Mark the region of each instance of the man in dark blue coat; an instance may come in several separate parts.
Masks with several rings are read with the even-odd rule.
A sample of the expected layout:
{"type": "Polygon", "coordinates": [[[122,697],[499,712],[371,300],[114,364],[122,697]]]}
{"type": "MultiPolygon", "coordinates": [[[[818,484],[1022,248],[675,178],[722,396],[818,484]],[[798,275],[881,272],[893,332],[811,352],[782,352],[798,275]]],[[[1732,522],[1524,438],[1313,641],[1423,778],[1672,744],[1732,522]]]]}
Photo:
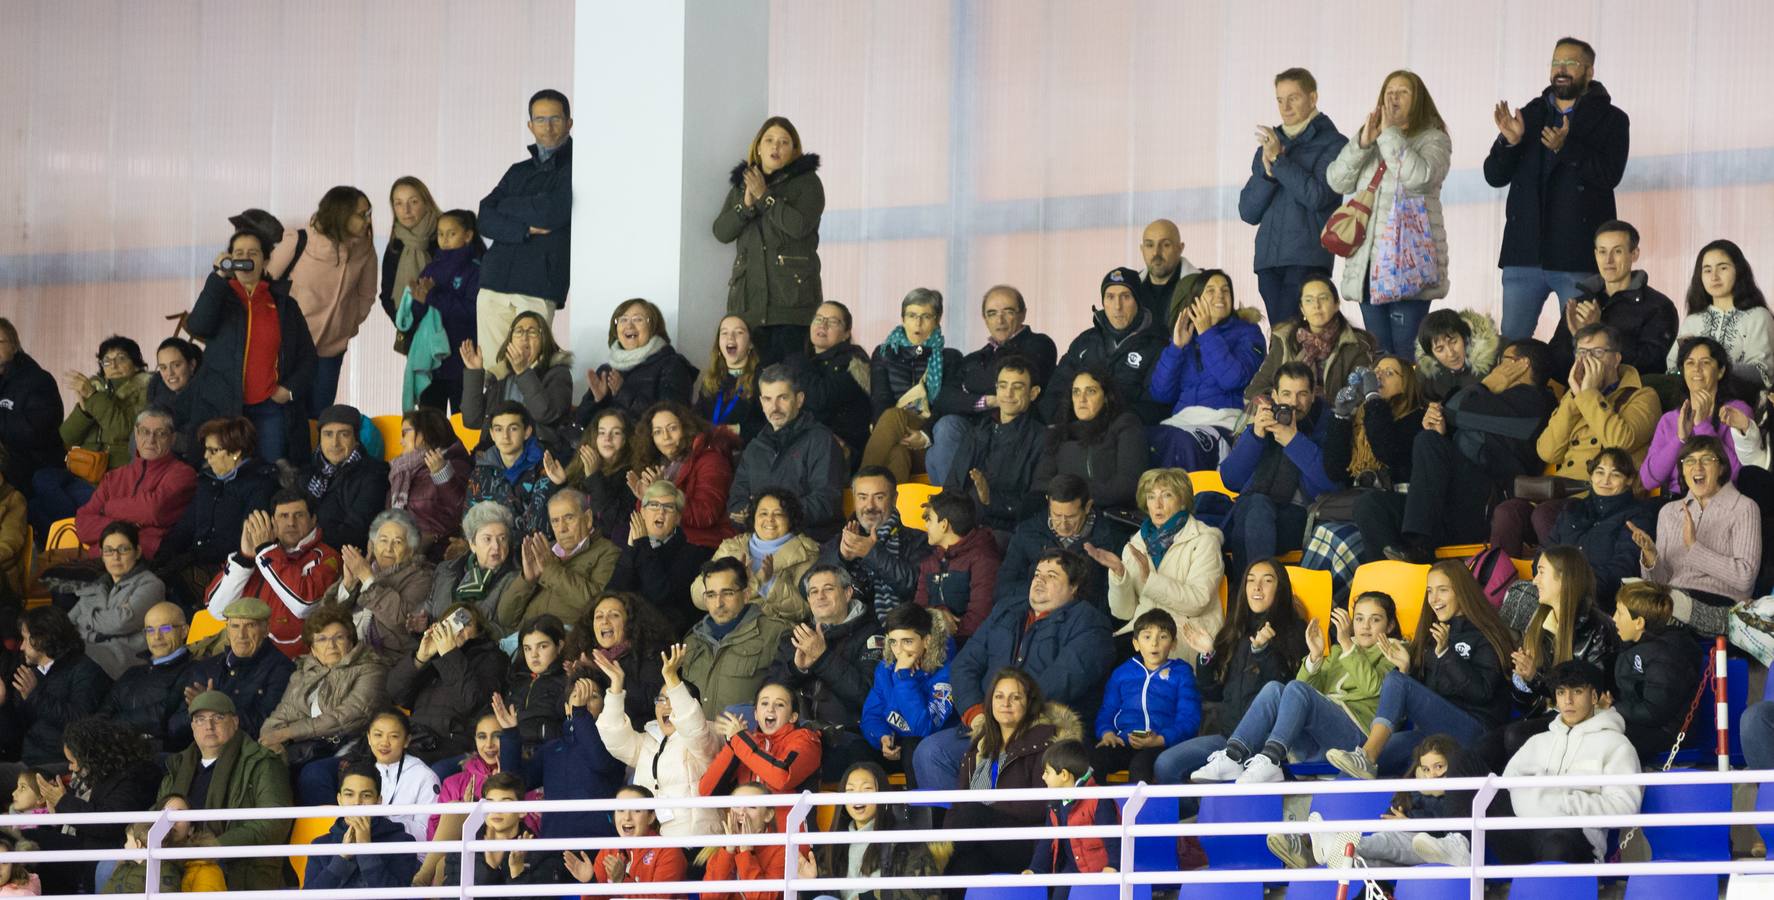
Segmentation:
{"type": "MultiPolygon", "coordinates": [[[[409,887],[419,868],[418,856],[410,853],[375,854],[366,853],[331,856],[311,854],[307,859],[302,888],[310,891],[341,889],[409,887]]],[[[402,825],[385,816],[340,816],[326,834],[313,840],[311,845],[385,843],[407,841],[411,837],[402,825]]],[[[380,776],[372,761],[359,761],[348,764],[342,774],[336,800],[339,806],[362,806],[380,804],[380,776]]]]}
{"type": "Polygon", "coordinates": [[[1557,293],[1562,303],[1579,294],[1579,282],[1597,271],[1591,242],[1599,226],[1616,218],[1615,190],[1622,179],[1629,152],[1630,125],[1628,115],[1615,106],[1603,84],[1593,81],[1595,51],[1587,42],[1569,37],[1558,40],[1552,55],[1550,83],[1543,93],[1512,113],[1506,102],[1499,102],[1493,116],[1500,133],[1482,167],[1487,182],[1494,187],[1509,186],[1505,227],[1499,261],[1502,270],[1503,310],[1501,334],[1505,341],[1532,337],[1547,293],[1557,293]]]}
{"type": "Polygon", "coordinates": [[[1250,176],[1239,196],[1239,217],[1258,228],[1255,243],[1255,270],[1270,326],[1298,317],[1301,285],[1313,270],[1331,271],[1332,255],[1319,243],[1322,229],[1343,198],[1326,181],[1326,169],[1348,140],[1317,107],[1317,85],[1314,76],[1304,68],[1289,68],[1276,76],[1274,83],[1281,124],[1274,128],[1260,127],[1250,176]]]}
{"type": "Polygon", "coordinates": [[[1270,558],[1282,552],[1301,549],[1309,505],[1321,494],[1338,488],[1337,480],[1325,472],[1322,449],[1330,417],[1317,395],[1314,372],[1303,363],[1293,362],[1279,367],[1273,397],[1260,396],[1251,425],[1241,434],[1219,469],[1225,485],[1238,493],[1225,530],[1235,578],[1240,578],[1250,561],[1270,558]]]}
{"type": "Polygon", "coordinates": [[[994,677],[1001,668],[1016,667],[1033,677],[1045,701],[1061,703],[1091,722],[1102,699],[1102,687],[1116,659],[1110,620],[1092,605],[1074,601],[1093,564],[1076,552],[1054,549],[1044,554],[1037,562],[1026,600],[998,605],[950,664],[954,701],[963,725],[935,733],[918,744],[913,761],[919,784],[931,788],[957,785],[960,764],[974,729],[983,721],[994,677]]]}
{"type": "Polygon", "coordinates": [[[571,238],[572,176],[571,110],[567,97],[559,91],[546,89],[536,92],[529,101],[527,125],[537,142],[529,147],[530,157],[511,166],[491,193],[482,200],[478,212],[479,233],[492,242],[482,259],[477,318],[478,342],[488,359],[488,369],[503,377],[505,367],[492,359],[507,337],[512,319],[522,312],[535,312],[551,323],[554,312],[564,304],[568,289],[571,238]]]}
{"type": "Polygon", "coordinates": [[[16,327],[8,320],[0,316],[0,445],[6,452],[0,454],[0,474],[9,485],[29,495],[33,474],[39,469],[61,465],[65,452],[57,431],[64,414],[61,394],[55,379],[22,349],[16,327]]]}

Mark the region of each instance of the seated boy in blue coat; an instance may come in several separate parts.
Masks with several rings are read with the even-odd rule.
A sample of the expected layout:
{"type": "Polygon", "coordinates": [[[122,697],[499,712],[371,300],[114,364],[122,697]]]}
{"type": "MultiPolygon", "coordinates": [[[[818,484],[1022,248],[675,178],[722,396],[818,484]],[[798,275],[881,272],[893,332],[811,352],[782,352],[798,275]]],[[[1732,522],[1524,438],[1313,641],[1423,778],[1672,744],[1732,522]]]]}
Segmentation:
{"type": "Polygon", "coordinates": [[[1133,625],[1134,656],[1112,671],[1094,729],[1100,740],[1090,755],[1092,767],[1100,777],[1126,768],[1131,782],[1155,783],[1154,763],[1164,749],[1194,736],[1201,720],[1201,703],[1192,668],[1181,660],[1169,658],[1178,636],[1174,618],[1163,609],[1151,609],[1137,617],[1133,625]]]}
{"type": "MultiPolygon", "coordinates": [[[[419,868],[419,856],[411,852],[374,854],[310,855],[307,859],[303,884],[304,891],[410,886],[419,868]]],[[[328,833],[314,840],[312,844],[353,844],[409,841],[411,837],[402,825],[382,816],[340,816],[328,833]]],[[[381,777],[372,760],[353,761],[343,770],[336,799],[339,806],[366,806],[380,803],[381,777]]]]}
{"type": "MultiPolygon", "coordinates": [[[[1036,841],[1030,864],[1023,874],[1115,873],[1120,861],[1120,842],[1117,838],[1073,837],[1065,839],[1045,839],[1036,841]]],[[[1095,786],[1097,781],[1085,744],[1076,740],[1068,739],[1055,742],[1044,753],[1043,783],[1050,789],[1095,786]]],[[[1048,803],[1047,825],[1057,826],[1119,825],[1119,809],[1114,799],[1087,799],[1083,800],[1053,800],[1048,803]]],[[[1051,900],[1068,900],[1069,886],[1050,887],[1051,900]]]]}
{"type": "Polygon", "coordinates": [[[918,787],[909,760],[919,740],[949,725],[954,715],[946,636],[933,634],[936,621],[928,609],[908,602],[891,610],[884,621],[886,653],[876,668],[872,687],[865,701],[861,721],[862,734],[889,770],[902,769],[907,775],[909,790],[918,787]]]}

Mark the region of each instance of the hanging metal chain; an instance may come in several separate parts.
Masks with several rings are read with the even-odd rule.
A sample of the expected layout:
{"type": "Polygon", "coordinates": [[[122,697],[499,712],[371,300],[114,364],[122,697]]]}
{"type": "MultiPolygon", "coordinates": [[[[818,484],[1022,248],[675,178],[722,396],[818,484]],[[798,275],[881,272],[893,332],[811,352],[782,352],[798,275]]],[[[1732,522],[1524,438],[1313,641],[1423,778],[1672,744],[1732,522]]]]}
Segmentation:
{"type": "MultiPolygon", "coordinates": [[[[1700,704],[1714,675],[1716,654],[1709,649],[1706,655],[1706,663],[1699,682],[1699,688],[1692,700],[1679,730],[1660,770],[1664,772],[1670,771],[1692,725],[1700,704]]],[[[1640,829],[1635,827],[1623,832],[1618,847],[1618,851],[1624,851],[1638,835],[1640,829]]]]}

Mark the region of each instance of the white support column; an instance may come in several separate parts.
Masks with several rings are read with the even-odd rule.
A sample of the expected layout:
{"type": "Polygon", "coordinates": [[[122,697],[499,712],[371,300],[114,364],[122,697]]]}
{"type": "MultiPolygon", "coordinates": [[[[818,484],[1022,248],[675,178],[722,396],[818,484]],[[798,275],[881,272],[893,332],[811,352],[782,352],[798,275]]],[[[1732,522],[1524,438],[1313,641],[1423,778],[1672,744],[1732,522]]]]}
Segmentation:
{"type": "Polygon", "coordinates": [[[580,3],[575,19],[573,252],[569,342],[580,372],[606,361],[609,313],[624,299],[643,296],[662,307],[675,346],[698,366],[704,365],[724,305],[733,249],[714,240],[710,227],[727,187],[727,176],[767,113],[769,5],[765,0],[649,0],[643,3],[580,3]]]}

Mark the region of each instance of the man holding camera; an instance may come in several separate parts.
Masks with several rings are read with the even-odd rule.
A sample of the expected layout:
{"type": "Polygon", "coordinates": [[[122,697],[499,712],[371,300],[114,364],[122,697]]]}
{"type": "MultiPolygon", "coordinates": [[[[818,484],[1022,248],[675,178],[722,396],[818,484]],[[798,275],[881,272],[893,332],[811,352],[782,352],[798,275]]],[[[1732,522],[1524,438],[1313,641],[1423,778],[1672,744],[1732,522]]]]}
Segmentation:
{"type": "Polygon", "coordinates": [[[1325,472],[1321,448],[1330,419],[1317,395],[1316,377],[1310,366],[1294,361],[1278,368],[1274,394],[1255,397],[1256,409],[1252,420],[1219,468],[1225,485],[1238,493],[1225,531],[1236,577],[1241,577],[1250,562],[1301,548],[1308,507],[1319,494],[1336,489],[1337,485],[1325,472]]]}

